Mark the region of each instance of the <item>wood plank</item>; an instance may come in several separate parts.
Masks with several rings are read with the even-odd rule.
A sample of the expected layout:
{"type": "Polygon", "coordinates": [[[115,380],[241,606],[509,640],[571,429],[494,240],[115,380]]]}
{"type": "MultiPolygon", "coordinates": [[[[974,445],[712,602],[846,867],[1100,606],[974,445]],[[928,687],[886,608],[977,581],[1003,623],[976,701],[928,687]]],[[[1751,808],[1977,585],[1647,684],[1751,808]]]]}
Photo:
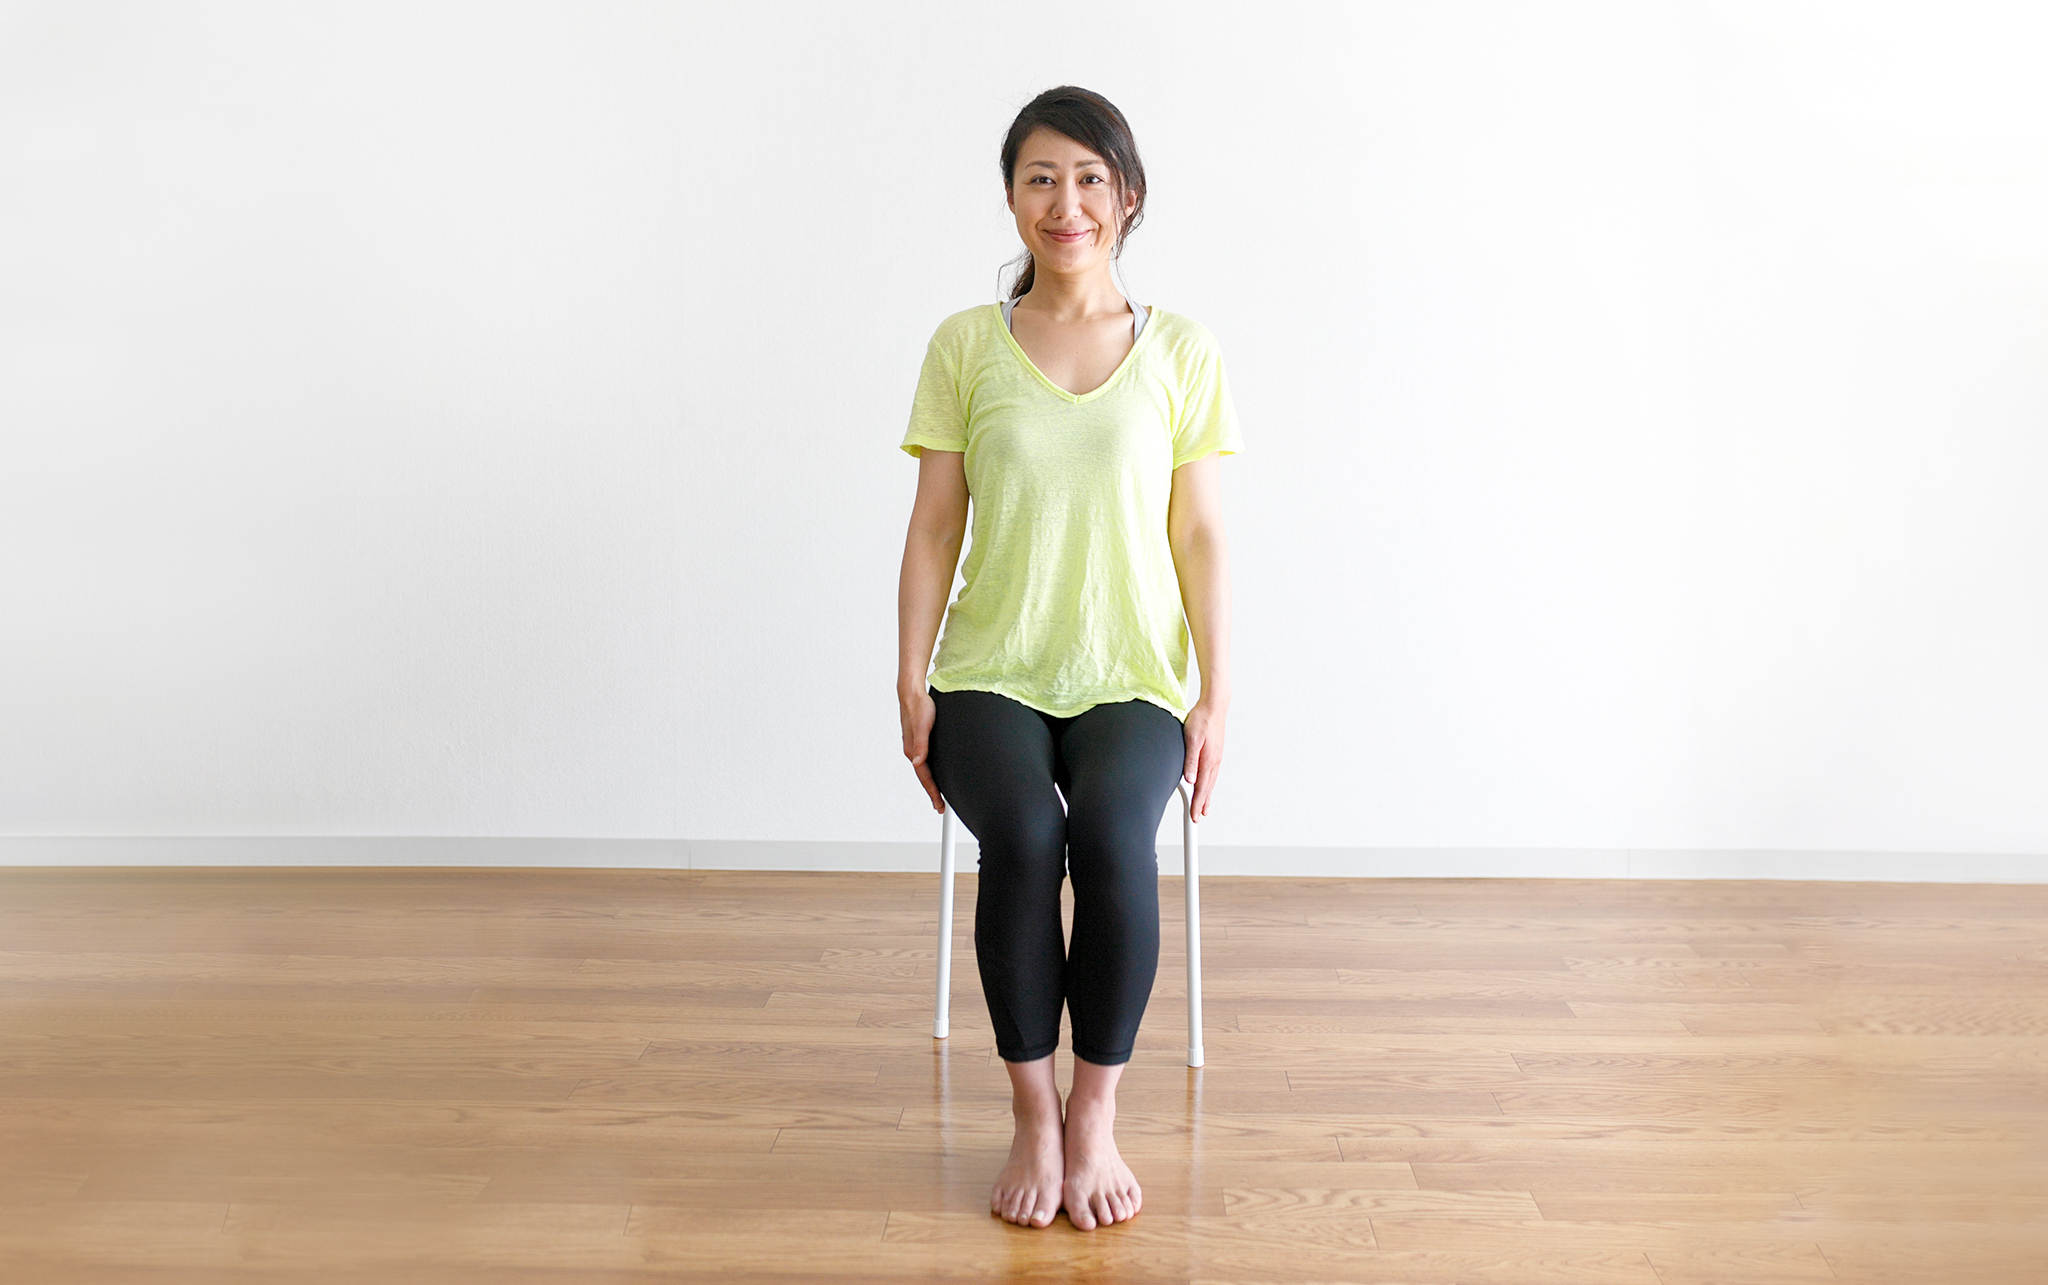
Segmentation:
{"type": "Polygon", "coordinates": [[[935,887],[930,876],[760,872],[0,870],[0,1261],[37,1283],[233,1281],[360,1285],[553,1283],[1044,1280],[1692,1283],[2047,1279],[2048,889],[1571,881],[1208,879],[1209,1067],[1183,1067],[1177,910],[1168,898],[1160,979],[1120,1092],[1119,1137],[1148,1194],[1137,1222],[1091,1233],[1011,1228],[986,1214],[987,1187],[1008,1146],[1008,1083],[975,982],[967,908],[956,925],[954,1036],[929,1039],[935,887]]]}
{"type": "Polygon", "coordinates": [[[1394,1216],[1521,1220],[1547,1217],[1527,1191],[1491,1192],[1341,1188],[1226,1188],[1223,1194],[1228,1215],[1241,1219],[1306,1220],[1350,1220],[1394,1216]]]}

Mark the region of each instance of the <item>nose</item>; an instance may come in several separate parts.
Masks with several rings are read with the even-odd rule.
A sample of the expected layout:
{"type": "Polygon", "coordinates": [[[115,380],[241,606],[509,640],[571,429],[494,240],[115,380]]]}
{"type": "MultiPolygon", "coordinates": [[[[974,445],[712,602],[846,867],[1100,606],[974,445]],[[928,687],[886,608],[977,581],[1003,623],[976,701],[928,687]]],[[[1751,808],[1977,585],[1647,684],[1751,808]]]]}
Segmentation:
{"type": "Polygon", "coordinates": [[[1083,206],[1078,181],[1068,180],[1060,184],[1058,198],[1055,204],[1055,213],[1061,216],[1077,215],[1082,212],[1083,206]]]}

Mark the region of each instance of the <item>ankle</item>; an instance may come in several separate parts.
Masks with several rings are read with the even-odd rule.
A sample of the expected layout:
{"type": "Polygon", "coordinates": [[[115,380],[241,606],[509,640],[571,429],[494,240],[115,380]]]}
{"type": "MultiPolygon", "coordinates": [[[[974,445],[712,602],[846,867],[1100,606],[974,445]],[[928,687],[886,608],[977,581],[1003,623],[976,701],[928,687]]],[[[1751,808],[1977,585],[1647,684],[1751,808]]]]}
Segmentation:
{"type": "Polygon", "coordinates": [[[1075,1093],[1069,1096],[1066,1105],[1066,1117],[1071,1120],[1077,1116],[1092,1120],[1113,1120],[1116,1113],[1116,1100],[1113,1094],[1107,1095],[1075,1093]]]}

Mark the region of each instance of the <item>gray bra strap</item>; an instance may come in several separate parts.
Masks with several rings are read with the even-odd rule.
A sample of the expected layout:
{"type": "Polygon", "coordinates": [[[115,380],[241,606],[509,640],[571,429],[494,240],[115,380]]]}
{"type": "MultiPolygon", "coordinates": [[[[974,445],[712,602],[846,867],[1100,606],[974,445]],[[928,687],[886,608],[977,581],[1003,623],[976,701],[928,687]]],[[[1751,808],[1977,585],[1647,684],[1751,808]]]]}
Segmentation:
{"type": "MultiPolygon", "coordinates": [[[[1149,318],[1149,310],[1126,299],[1134,313],[1133,330],[1133,338],[1134,342],[1141,334],[1149,318]]],[[[1004,300],[1001,306],[1004,323],[1007,329],[1014,329],[1011,316],[1017,299],[1004,300]]]]}

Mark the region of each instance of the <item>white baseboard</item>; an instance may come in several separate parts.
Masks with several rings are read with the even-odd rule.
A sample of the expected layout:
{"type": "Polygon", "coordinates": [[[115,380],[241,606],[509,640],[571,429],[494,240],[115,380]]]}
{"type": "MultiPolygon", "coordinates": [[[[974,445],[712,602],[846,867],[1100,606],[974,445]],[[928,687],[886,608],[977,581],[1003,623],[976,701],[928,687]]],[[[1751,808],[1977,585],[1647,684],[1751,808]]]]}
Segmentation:
{"type": "MultiPolygon", "coordinates": [[[[938,843],[455,837],[200,837],[196,836],[0,837],[0,866],[201,866],[611,868],[691,870],[936,871],[938,843]]],[[[1747,879],[1956,883],[2048,884],[2048,854],[1642,849],[1402,848],[1214,845],[1201,850],[1204,874],[1377,878],[1747,879]]],[[[1181,848],[1160,845],[1161,873],[1182,873],[1181,848]]],[[[973,871],[978,849],[964,836],[958,850],[959,869],[973,871]]]]}
{"type": "Polygon", "coordinates": [[[2022,884],[2048,883],[2048,854],[2027,854],[1734,850],[1631,850],[1628,877],[1635,879],[1758,879],[1885,882],[2022,884]]]}
{"type": "Polygon", "coordinates": [[[513,837],[279,836],[158,836],[34,837],[0,836],[0,866],[393,867],[637,868],[689,869],[688,841],[641,839],[513,837]]]}

